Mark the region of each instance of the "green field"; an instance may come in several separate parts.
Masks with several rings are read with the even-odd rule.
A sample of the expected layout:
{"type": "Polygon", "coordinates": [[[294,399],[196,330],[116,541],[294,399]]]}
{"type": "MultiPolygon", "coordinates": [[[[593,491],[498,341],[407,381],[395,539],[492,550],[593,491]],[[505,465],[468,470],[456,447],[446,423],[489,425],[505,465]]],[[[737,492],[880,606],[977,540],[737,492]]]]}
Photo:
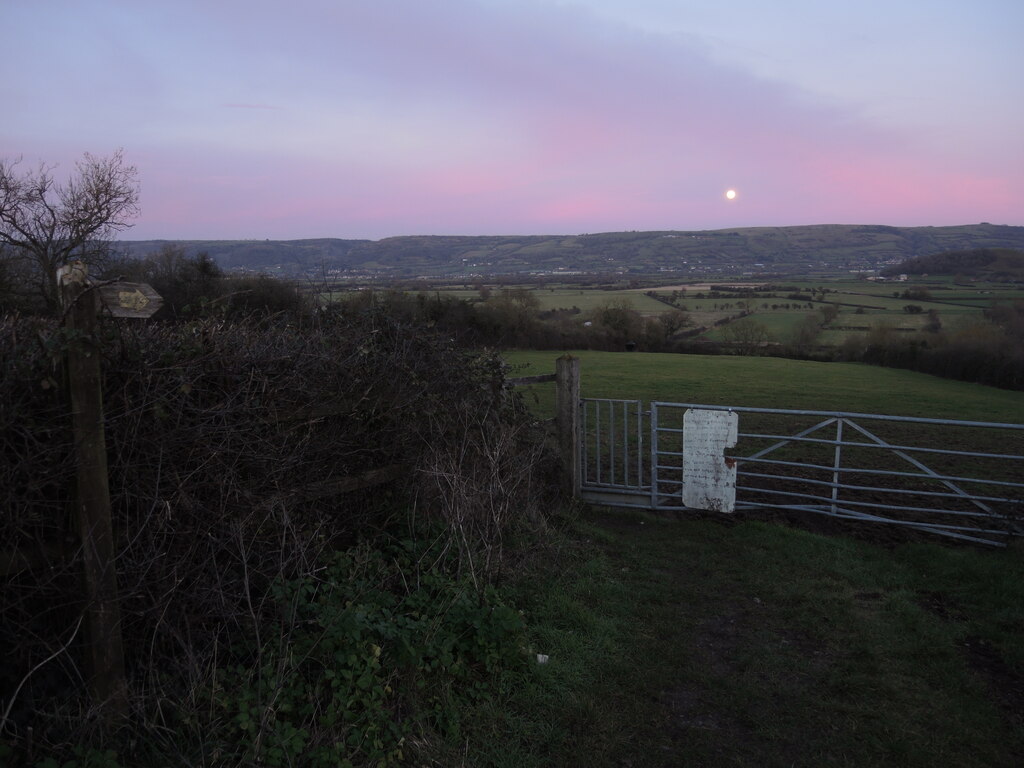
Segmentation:
{"type": "MultiPolygon", "coordinates": [[[[566,287],[548,288],[532,287],[532,291],[538,300],[540,311],[577,308],[584,312],[590,311],[607,305],[612,302],[627,301],[635,310],[645,315],[656,315],[668,309],[666,305],[644,294],[644,289],[632,289],[614,290],[566,287]]],[[[438,292],[442,295],[472,301],[479,300],[479,292],[474,290],[458,289],[447,289],[438,292]]],[[[496,288],[493,294],[498,295],[501,290],[496,288]]]]}
{"type": "Polygon", "coordinates": [[[928,544],[881,545],[752,521],[675,520],[632,512],[595,509],[583,514],[572,542],[559,542],[560,553],[545,558],[533,583],[521,587],[531,649],[549,655],[549,663],[503,681],[502,695],[473,711],[467,753],[450,754],[449,765],[622,767],[627,766],[778,766],[1020,766],[1024,751],[1019,685],[1024,664],[1021,642],[1024,571],[1019,553],[979,551],[928,544]]]}
{"type": "MultiPolygon", "coordinates": [[[[652,292],[663,299],[676,301],[676,306],[689,314],[689,326],[709,329],[700,337],[710,341],[728,340],[723,326],[715,326],[715,322],[747,312],[767,330],[769,342],[786,344],[792,339],[795,326],[806,316],[830,305],[838,305],[839,315],[826,326],[814,343],[829,346],[839,345],[851,334],[862,333],[881,325],[909,332],[920,331],[935,315],[943,329],[955,329],[980,317],[982,312],[995,302],[1020,300],[1024,293],[1018,286],[995,284],[955,285],[947,278],[900,282],[874,282],[851,277],[809,281],[788,281],[770,291],[757,291],[762,295],[745,297],[727,289],[713,296],[708,283],[664,285],[651,287],[593,288],[562,283],[547,286],[521,285],[535,293],[541,311],[557,309],[579,309],[581,323],[592,311],[612,303],[626,302],[643,316],[655,316],[670,310],[670,305],[647,294],[652,292]],[[923,289],[930,295],[922,299],[906,298],[903,293],[923,289]],[[907,312],[909,305],[920,308],[919,312],[907,312]],[[792,298],[798,292],[803,298],[792,298]]],[[[479,302],[479,291],[453,288],[440,291],[442,295],[479,302]]],[[[501,286],[492,289],[496,295],[501,286]]]]}
{"type": "MultiPolygon", "coordinates": [[[[474,722],[483,732],[480,764],[507,766],[577,765],[612,766],[734,765],[738,766],[907,765],[1018,766],[1024,758],[1021,675],[1024,668],[1021,550],[983,551],[928,542],[904,543],[821,535],[743,515],[670,517],[624,510],[585,507],[572,544],[560,544],[562,560],[554,558],[521,605],[530,628],[531,647],[551,657],[534,675],[506,682],[505,697],[474,712],[474,722]]],[[[581,351],[582,396],[863,412],[1024,423],[1024,394],[875,366],[765,358],[581,351]]],[[[557,352],[507,352],[512,376],[553,372],[557,352]]],[[[543,415],[551,415],[553,384],[526,388],[528,401],[543,415]]]]}
{"type": "Polygon", "coordinates": [[[576,307],[584,311],[596,309],[614,302],[628,301],[634,310],[646,315],[659,314],[667,309],[666,305],[646,295],[640,290],[560,289],[539,289],[535,291],[542,310],[570,308],[576,307]]]}
{"type": "MultiPolygon", "coordinates": [[[[814,289],[815,297],[810,302],[790,298],[787,291],[773,291],[773,297],[763,296],[749,299],[746,307],[753,312],[752,319],[766,327],[771,342],[787,343],[791,338],[795,327],[806,314],[815,313],[830,304],[838,305],[839,315],[827,325],[815,343],[831,346],[840,345],[850,334],[863,333],[875,327],[884,326],[906,331],[921,331],[930,320],[929,314],[934,312],[943,328],[955,328],[979,318],[982,311],[997,301],[1011,301],[1019,298],[1020,290],[1003,286],[987,286],[971,288],[941,284],[922,285],[931,295],[930,299],[905,298],[902,294],[918,285],[909,283],[874,283],[866,281],[837,280],[833,281],[788,285],[806,296],[814,289]],[[920,308],[920,312],[910,313],[904,308],[912,306],[920,308]]],[[[740,300],[724,298],[696,298],[696,292],[688,291],[680,300],[681,307],[691,312],[693,324],[708,326],[724,315],[737,312],[740,300]]],[[[709,329],[702,337],[713,342],[727,339],[723,326],[709,329]]]]}
{"type": "MultiPolygon", "coordinates": [[[[827,363],[764,357],[716,356],[645,353],[580,351],[571,353],[581,358],[582,396],[774,408],[828,410],[984,421],[1024,423],[1024,393],[935,377],[914,372],[853,363],[827,363]]],[[[510,351],[504,355],[512,368],[511,377],[553,372],[558,352],[510,351]]],[[[527,390],[543,412],[550,412],[553,402],[553,385],[536,385],[527,390]]]]}

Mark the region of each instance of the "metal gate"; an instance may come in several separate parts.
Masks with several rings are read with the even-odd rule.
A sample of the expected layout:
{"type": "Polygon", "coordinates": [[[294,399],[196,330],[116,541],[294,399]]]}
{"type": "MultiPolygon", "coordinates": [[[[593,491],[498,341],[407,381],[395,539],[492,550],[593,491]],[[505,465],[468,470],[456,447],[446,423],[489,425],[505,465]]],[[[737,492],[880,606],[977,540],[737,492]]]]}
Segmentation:
{"type": "Polygon", "coordinates": [[[1003,546],[1010,537],[1024,534],[1024,424],[963,421],[821,411],[768,409],[653,402],[645,409],[639,400],[584,399],[580,401],[580,496],[585,500],[608,505],[663,510],[683,510],[684,416],[688,410],[738,413],[739,427],[736,443],[724,452],[723,462],[736,468],[735,509],[772,508],[818,513],[838,518],[909,527],[945,536],[1003,546]]]}

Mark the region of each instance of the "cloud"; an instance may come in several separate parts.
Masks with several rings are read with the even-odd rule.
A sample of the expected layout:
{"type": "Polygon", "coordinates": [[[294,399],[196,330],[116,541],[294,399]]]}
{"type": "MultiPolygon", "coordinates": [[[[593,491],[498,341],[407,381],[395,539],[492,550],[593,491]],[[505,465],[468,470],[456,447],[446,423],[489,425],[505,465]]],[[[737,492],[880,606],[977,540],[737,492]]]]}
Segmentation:
{"type": "MultiPolygon", "coordinates": [[[[693,38],[653,34],[595,15],[578,6],[462,0],[357,0],[345,3],[305,0],[283,8],[266,0],[184,1],[153,8],[110,0],[91,9],[88,25],[125,34],[117,55],[99,52],[72,36],[54,47],[52,69],[89,69],[95,85],[63,93],[62,113],[77,115],[73,136],[45,110],[50,141],[96,151],[98,141],[142,157],[143,215],[133,236],[295,237],[321,235],[376,237],[402,233],[578,231],[842,222],[957,223],[975,218],[1013,223],[1020,217],[1024,160],[986,148],[954,152],[939,131],[926,142],[891,125],[883,127],[795,86],[759,78],[710,56],[693,38]],[[118,60],[131,66],[125,98],[112,97],[100,84],[118,81],[118,60]],[[722,194],[730,186],[742,191],[737,205],[723,205],[722,194]]],[[[39,134],[32,120],[43,85],[32,86],[28,72],[5,128],[4,145],[39,134]]],[[[66,2],[66,14],[85,13],[66,2]]]]}
{"type": "Polygon", "coordinates": [[[262,104],[229,103],[228,103],[227,103],[222,106],[233,109],[258,110],[280,110],[284,107],[274,105],[262,104]]]}

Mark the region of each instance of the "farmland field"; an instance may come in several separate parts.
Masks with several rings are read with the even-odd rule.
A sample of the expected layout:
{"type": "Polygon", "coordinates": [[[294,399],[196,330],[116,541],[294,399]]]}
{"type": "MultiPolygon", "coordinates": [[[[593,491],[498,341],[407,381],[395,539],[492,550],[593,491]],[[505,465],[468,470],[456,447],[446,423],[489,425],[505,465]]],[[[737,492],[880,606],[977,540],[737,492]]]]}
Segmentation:
{"type": "MultiPolygon", "coordinates": [[[[1022,754],[1021,558],[1019,550],[986,551],[885,537],[826,536],[777,523],[791,519],[771,513],[711,517],[662,515],[584,506],[578,551],[599,554],[568,567],[552,567],[544,604],[526,606],[538,647],[551,657],[535,684],[510,686],[511,701],[489,714],[494,734],[533,716],[544,725],[519,726],[531,736],[495,747],[489,757],[497,765],[909,765],[1017,766],[1022,754]],[[535,744],[541,739],[542,757],[515,754],[516,744],[535,744]]],[[[867,365],[737,357],[580,351],[583,396],[870,412],[1024,423],[1024,394],[867,365]]],[[[509,352],[512,376],[552,372],[557,354],[549,352],[509,352]]],[[[527,398],[543,415],[550,415],[553,384],[527,388],[527,398]]]]}
{"type": "Polygon", "coordinates": [[[666,305],[644,294],[642,290],[635,289],[615,290],[585,289],[540,289],[535,291],[542,310],[570,308],[576,307],[584,311],[592,310],[612,302],[628,301],[634,309],[645,315],[658,314],[666,310],[666,305]]]}
{"type": "MultiPolygon", "coordinates": [[[[1024,423],[1024,393],[951,380],[914,372],[853,363],[827,363],[764,357],[718,356],[615,352],[580,351],[571,353],[581,358],[582,392],[584,397],[624,398],[772,408],[830,410],[939,418],[1024,423]]],[[[512,351],[504,354],[515,376],[553,372],[558,352],[512,351]]],[[[541,412],[550,413],[554,398],[552,385],[537,385],[528,389],[541,412]]]]}
{"type": "MultiPolygon", "coordinates": [[[[581,352],[582,397],[636,400],[687,403],[749,408],[825,411],[1024,424],[1024,394],[904,371],[860,365],[760,358],[660,354],[581,352]]],[[[846,438],[842,462],[847,483],[841,493],[843,502],[856,508],[895,504],[886,515],[904,522],[984,528],[960,517],[978,515],[974,507],[960,507],[950,498],[939,500],[946,487],[889,478],[880,484],[875,474],[895,470],[976,478],[969,491],[988,497],[985,512],[1012,515],[1017,506],[1005,483],[1018,482],[1023,463],[1010,457],[1024,455],[1024,430],[897,422],[879,420],[866,424],[867,444],[910,446],[925,453],[909,457],[905,453],[861,447],[857,439],[846,438]],[[953,456],[940,453],[947,448],[972,453],[953,456]],[[1002,457],[980,458],[990,452],[1002,457]]],[[[842,430],[820,430],[822,416],[745,412],[740,415],[741,437],[729,455],[740,460],[771,449],[772,459],[801,464],[800,471],[742,465],[745,504],[764,505],[793,504],[791,497],[822,500],[821,488],[837,481],[830,470],[840,453],[831,443],[801,442],[772,446],[776,438],[755,437],[813,433],[816,440],[841,439],[842,430]]],[[[585,412],[588,423],[604,422],[612,432],[587,432],[585,476],[598,483],[625,479],[629,470],[620,456],[616,464],[614,445],[636,444],[642,438],[626,431],[624,416],[615,416],[610,404],[590,403],[585,412]],[[615,443],[616,422],[621,435],[615,443]]],[[[665,431],[657,438],[664,481],[673,482],[675,436],[665,431]]],[[[526,401],[544,415],[550,414],[553,386],[536,385],[525,393],[526,401]]],[[[509,357],[513,363],[528,363],[527,374],[555,366],[553,357],[521,352],[509,357]]],[[[659,408],[658,426],[682,431],[682,409],[659,408]]],[[[996,536],[1008,535],[1004,516],[988,524],[996,536]]],[[[892,527],[876,526],[871,536],[890,536],[892,527]]],[[[640,423],[634,415],[628,424],[640,423]]]]}
{"type": "MultiPolygon", "coordinates": [[[[610,303],[625,302],[643,316],[656,316],[670,309],[672,303],[689,314],[689,327],[702,327],[708,329],[699,337],[711,341],[725,341],[724,327],[714,324],[747,312],[767,330],[769,342],[786,343],[791,340],[795,326],[805,317],[831,305],[838,307],[838,315],[826,325],[815,343],[830,346],[840,345],[848,336],[882,326],[909,332],[920,331],[927,324],[937,321],[941,328],[954,329],[980,318],[982,312],[996,302],[1022,300],[1024,292],[1020,287],[1001,284],[954,285],[949,278],[931,278],[926,281],[878,282],[848,278],[837,278],[832,280],[792,281],[747,295],[739,291],[759,288],[756,284],[728,284],[715,293],[709,283],[681,284],[642,287],[596,288],[560,283],[546,286],[522,285],[536,296],[541,311],[557,309],[578,309],[581,323],[589,313],[610,303]]],[[[479,291],[453,288],[440,291],[443,295],[479,302],[479,291]]]]}
{"type": "Polygon", "coordinates": [[[979,552],[922,543],[889,547],[749,521],[726,525],[707,520],[675,520],[632,512],[593,509],[579,525],[578,561],[550,567],[535,601],[524,606],[535,645],[551,658],[530,677],[509,682],[506,700],[473,713],[484,753],[474,764],[502,766],[747,766],[1019,766],[1024,749],[1019,684],[1024,666],[1018,634],[1022,625],[1022,561],[1011,552],[979,552]]]}
{"type": "MultiPolygon", "coordinates": [[[[611,302],[619,302],[628,301],[634,309],[646,315],[658,314],[668,309],[666,305],[644,294],[644,289],[607,290],[603,289],[568,287],[542,288],[534,287],[530,289],[539,301],[539,310],[566,309],[576,308],[585,312],[604,306],[611,302]]],[[[479,291],[448,289],[439,292],[443,295],[464,300],[479,300],[479,291]]],[[[494,289],[494,294],[500,294],[500,289],[494,289]]]]}

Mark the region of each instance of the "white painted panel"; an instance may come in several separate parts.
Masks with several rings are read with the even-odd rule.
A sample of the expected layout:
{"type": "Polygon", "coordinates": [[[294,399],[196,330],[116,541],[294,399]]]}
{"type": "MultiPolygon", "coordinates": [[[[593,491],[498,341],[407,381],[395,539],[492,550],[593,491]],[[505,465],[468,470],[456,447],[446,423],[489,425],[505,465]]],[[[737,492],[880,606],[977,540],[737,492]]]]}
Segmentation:
{"type": "Polygon", "coordinates": [[[736,468],[734,462],[727,462],[723,454],[725,449],[736,445],[738,430],[738,414],[730,411],[688,409],[684,415],[683,448],[683,504],[689,508],[723,512],[733,512],[735,508],[736,490],[736,468]]]}

